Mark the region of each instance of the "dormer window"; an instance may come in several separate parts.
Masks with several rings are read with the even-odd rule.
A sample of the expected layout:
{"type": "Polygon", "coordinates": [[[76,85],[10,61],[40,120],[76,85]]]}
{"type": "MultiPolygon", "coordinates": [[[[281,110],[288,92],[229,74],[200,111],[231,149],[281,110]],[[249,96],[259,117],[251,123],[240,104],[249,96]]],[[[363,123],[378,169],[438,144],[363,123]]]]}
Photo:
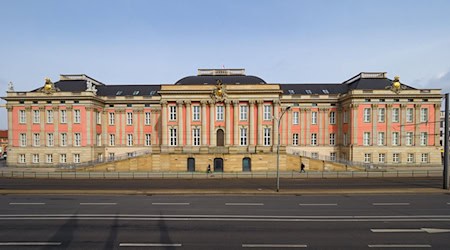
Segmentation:
{"type": "Polygon", "coordinates": [[[295,91],[290,89],[289,91],[288,89],[288,93],[291,94],[295,94],[295,91]]]}
{"type": "Polygon", "coordinates": [[[312,94],[312,91],[308,89],[304,91],[307,93],[305,94],[312,94]]]}
{"type": "Polygon", "coordinates": [[[323,89],[322,92],[325,94],[329,94],[329,91],[327,89],[323,89]]]}
{"type": "Polygon", "coordinates": [[[120,90],[116,92],[116,96],[118,96],[122,94],[124,92],[120,90]]]}
{"type": "Polygon", "coordinates": [[[134,91],[133,94],[134,96],[138,95],[140,91],[138,90],[134,91]]]}

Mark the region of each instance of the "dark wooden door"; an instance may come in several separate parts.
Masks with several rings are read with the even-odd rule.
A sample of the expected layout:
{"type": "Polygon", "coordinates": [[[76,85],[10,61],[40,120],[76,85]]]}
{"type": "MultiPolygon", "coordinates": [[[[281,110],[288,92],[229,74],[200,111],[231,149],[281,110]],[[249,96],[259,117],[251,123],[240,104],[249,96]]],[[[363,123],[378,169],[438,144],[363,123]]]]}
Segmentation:
{"type": "Polygon", "coordinates": [[[249,157],[245,157],[244,159],[243,157],[242,166],[242,171],[245,172],[250,172],[251,170],[251,159],[249,157]]]}
{"type": "Polygon", "coordinates": [[[195,172],[195,159],[193,158],[188,158],[187,161],[187,171],[190,172],[195,172]]]}
{"type": "Polygon", "coordinates": [[[224,131],[222,129],[218,129],[217,132],[217,146],[224,146],[224,131]]]}
{"type": "Polygon", "coordinates": [[[215,158],[214,161],[214,172],[223,172],[223,159],[221,158],[215,158]]]}

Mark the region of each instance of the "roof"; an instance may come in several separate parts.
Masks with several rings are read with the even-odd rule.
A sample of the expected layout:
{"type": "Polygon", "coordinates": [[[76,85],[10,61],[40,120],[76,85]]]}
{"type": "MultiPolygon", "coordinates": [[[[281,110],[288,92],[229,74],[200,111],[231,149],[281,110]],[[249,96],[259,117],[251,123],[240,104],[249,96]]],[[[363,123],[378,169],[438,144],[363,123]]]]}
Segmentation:
{"type": "MultiPolygon", "coordinates": [[[[393,81],[390,79],[386,78],[382,79],[370,78],[362,78],[348,84],[345,84],[351,89],[360,89],[377,90],[381,90],[391,86],[393,81]]],[[[403,86],[407,89],[416,89],[412,87],[402,83],[403,86]]]]}
{"type": "Polygon", "coordinates": [[[185,77],[177,81],[174,85],[196,85],[209,84],[214,85],[216,84],[219,79],[223,84],[267,84],[264,80],[260,78],[255,76],[245,75],[199,75],[197,76],[191,76],[185,77]]]}
{"type": "Polygon", "coordinates": [[[300,95],[321,94],[336,94],[348,92],[348,86],[338,83],[334,83],[312,84],[308,83],[304,84],[302,83],[299,83],[295,84],[280,84],[281,89],[283,90],[283,94],[289,95],[296,94],[300,95]]]}

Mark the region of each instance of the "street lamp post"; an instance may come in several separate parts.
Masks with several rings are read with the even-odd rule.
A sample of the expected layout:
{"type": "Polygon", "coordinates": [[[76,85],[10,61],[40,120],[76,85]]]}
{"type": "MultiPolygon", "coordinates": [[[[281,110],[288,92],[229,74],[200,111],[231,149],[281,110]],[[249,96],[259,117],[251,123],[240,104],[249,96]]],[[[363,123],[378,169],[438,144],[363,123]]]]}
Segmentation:
{"type": "Polygon", "coordinates": [[[277,173],[276,177],[277,181],[276,186],[276,192],[279,192],[279,162],[280,154],[279,156],[280,142],[280,126],[281,120],[283,116],[286,112],[287,111],[292,107],[288,106],[282,111],[281,115],[277,118],[278,117],[273,117],[273,119],[277,121],[277,131],[278,135],[277,150],[277,173]]]}

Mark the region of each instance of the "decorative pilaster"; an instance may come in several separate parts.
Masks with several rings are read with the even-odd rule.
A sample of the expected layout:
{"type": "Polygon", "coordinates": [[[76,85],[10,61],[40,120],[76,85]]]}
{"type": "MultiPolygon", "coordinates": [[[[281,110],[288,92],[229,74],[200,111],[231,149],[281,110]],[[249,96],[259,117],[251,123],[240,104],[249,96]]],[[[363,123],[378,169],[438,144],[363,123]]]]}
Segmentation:
{"type": "Polygon", "coordinates": [[[406,115],[406,109],[407,105],[405,104],[401,104],[400,107],[400,117],[399,122],[400,120],[400,133],[399,137],[400,141],[400,145],[406,145],[406,135],[405,131],[406,115]]]}
{"type": "Polygon", "coordinates": [[[262,130],[263,130],[262,126],[263,110],[263,105],[264,101],[262,100],[257,100],[258,112],[258,120],[257,137],[257,145],[263,145],[263,134],[262,130]]]}
{"type": "MultiPolygon", "coordinates": [[[[299,111],[299,123],[302,128],[304,127],[305,126],[305,122],[304,121],[306,113],[304,108],[300,108],[299,111]]],[[[301,129],[299,133],[298,134],[298,145],[304,145],[304,138],[305,138],[303,133],[304,133],[302,129],[301,129]]]]}
{"type": "MultiPolygon", "coordinates": [[[[85,136],[86,136],[86,140],[87,146],[92,146],[92,135],[91,137],[92,131],[92,124],[91,117],[93,108],[88,106],[86,108],[85,106],[86,114],[85,120],[86,118],[86,134],[87,135],[82,135],[82,139],[85,136]]],[[[81,119],[81,123],[83,120],[83,118],[80,113],[81,119]]],[[[82,146],[84,146],[83,143],[82,146]]]]}
{"type": "Polygon", "coordinates": [[[47,135],[45,130],[46,118],[46,111],[45,106],[41,105],[39,106],[40,118],[40,139],[40,143],[41,147],[47,145],[47,135]]]}
{"type": "Polygon", "coordinates": [[[68,131],[67,134],[67,145],[70,147],[74,146],[73,145],[73,128],[72,130],[73,122],[73,106],[69,104],[67,105],[66,106],[67,124],[68,131]]]}
{"type": "Polygon", "coordinates": [[[187,146],[191,146],[192,145],[191,134],[192,136],[191,121],[192,120],[191,113],[191,101],[187,100],[183,102],[185,103],[186,109],[186,115],[185,119],[186,123],[186,144],[187,146]]]}
{"type": "Polygon", "coordinates": [[[277,137],[279,136],[279,132],[280,134],[284,134],[285,130],[281,129],[283,128],[277,124],[283,121],[279,120],[276,120],[280,118],[279,116],[280,112],[280,101],[278,100],[274,100],[273,102],[274,114],[274,118],[276,118],[277,119],[272,119],[272,130],[273,140],[272,145],[278,145],[278,143],[283,144],[284,140],[281,141],[281,138],[277,137]],[[277,129],[280,128],[280,130],[277,129]],[[280,138],[280,142],[279,140],[280,138]]]}
{"type": "Polygon", "coordinates": [[[372,124],[372,138],[371,145],[378,145],[377,138],[377,132],[378,114],[378,104],[372,104],[372,110],[371,108],[372,113],[371,117],[373,118],[371,120],[372,124]]]}
{"type": "Polygon", "coordinates": [[[352,130],[353,134],[351,140],[352,144],[355,146],[359,145],[358,144],[358,109],[359,105],[357,104],[351,104],[352,112],[353,113],[352,118],[352,124],[353,122],[352,130]]]}
{"type": "Polygon", "coordinates": [[[216,144],[215,128],[215,101],[211,100],[209,101],[210,109],[210,140],[209,145],[212,146],[216,144]]]}
{"type": "Polygon", "coordinates": [[[133,124],[134,130],[133,132],[136,137],[137,138],[134,138],[136,145],[137,146],[142,146],[144,145],[144,141],[143,126],[144,123],[143,118],[143,109],[141,108],[133,111],[133,121],[135,121],[133,124]]]}
{"type": "MultiPolygon", "coordinates": [[[[8,118],[8,148],[12,148],[13,142],[13,112],[13,108],[11,105],[7,105],[6,108],[7,108],[8,118]]],[[[20,141],[18,142],[18,146],[20,146],[20,141]]],[[[27,140],[30,140],[28,137],[27,140]]],[[[7,161],[9,158],[8,156],[7,161]]],[[[19,135],[16,136],[19,137],[19,135]]],[[[20,138],[18,139],[20,140],[20,138]]]]}
{"type": "MultiPolygon", "coordinates": [[[[225,145],[231,145],[231,113],[230,108],[231,100],[226,100],[224,101],[225,105],[225,119],[226,123],[225,134],[225,145]]],[[[235,127],[232,129],[234,130],[237,128],[235,127]]]]}
{"type": "MultiPolygon", "coordinates": [[[[286,135],[285,143],[286,141],[288,142],[284,145],[292,145],[292,128],[293,120],[292,109],[289,109],[286,113],[287,117],[286,128],[287,126],[286,132],[282,133],[286,135]]],[[[283,143],[282,144],[283,146],[283,143]]]]}
{"type": "Polygon", "coordinates": [[[167,106],[168,102],[165,100],[160,101],[162,108],[161,120],[162,122],[162,134],[161,139],[162,137],[161,145],[163,146],[167,146],[168,144],[167,124],[167,118],[168,120],[167,113],[167,106]]]}
{"type": "Polygon", "coordinates": [[[415,104],[415,110],[414,121],[415,127],[414,136],[415,134],[414,145],[418,146],[419,144],[420,146],[420,116],[421,104],[415,104]]]}
{"type": "Polygon", "coordinates": [[[183,112],[183,100],[177,100],[177,111],[178,129],[178,146],[183,146],[184,144],[184,133],[183,116],[182,118],[183,112]]]}
{"type": "Polygon", "coordinates": [[[439,103],[435,104],[434,103],[435,119],[434,123],[435,125],[434,133],[435,137],[435,141],[434,145],[436,146],[440,146],[440,114],[441,104],[439,103]]]}
{"type": "Polygon", "coordinates": [[[152,130],[151,141],[152,145],[161,145],[162,141],[162,121],[161,110],[161,106],[159,107],[152,107],[150,113],[151,111],[151,122],[152,130]]]}
{"type": "Polygon", "coordinates": [[[234,145],[239,145],[238,130],[239,111],[239,100],[233,100],[233,114],[234,112],[233,119],[233,132],[234,136],[233,137],[233,141],[234,145]]]}
{"type": "Polygon", "coordinates": [[[53,114],[53,118],[54,136],[54,146],[59,146],[60,142],[59,129],[60,118],[59,120],[60,115],[59,112],[59,107],[55,105],[53,106],[52,107],[53,114]]]}
{"type": "MultiPolygon", "coordinates": [[[[31,147],[32,145],[32,137],[31,128],[33,120],[32,115],[32,110],[31,106],[25,106],[26,118],[27,130],[26,134],[27,140],[27,147],[31,147]]],[[[68,127],[71,129],[71,126],[68,127]]],[[[11,129],[12,131],[12,127],[11,125],[11,129]]]]}
{"type": "Polygon", "coordinates": [[[202,122],[201,131],[201,139],[202,143],[201,144],[202,146],[206,146],[208,144],[207,141],[207,113],[206,108],[207,102],[206,100],[202,100],[200,101],[202,114],[201,115],[201,124],[202,122]]]}
{"type": "Polygon", "coordinates": [[[311,145],[311,134],[310,130],[311,126],[311,116],[312,112],[310,108],[308,108],[305,113],[306,117],[306,136],[305,145],[311,145]]]}
{"type": "Polygon", "coordinates": [[[391,132],[392,124],[392,109],[393,105],[391,104],[387,104],[386,107],[386,120],[387,124],[386,135],[386,145],[391,146],[392,146],[392,130],[391,132]]]}
{"type": "MultiPolygon", "coordinates": [[[[254,116],[255,100],[249,100],[249,127],[250,125],[249,132],[249,145],[254,146],[255,144],[255,131],[254,116]]],[[[236,129],[238,129],[237,127],[236,129]]]]}
{"type": "MultiPolygon", "coordinates": [[[[324,145],[330,145],[329,126],[329,116],[330,110],[329,108],[325,108],[323,109],[324,121],[324,145]]],[[[336,141],[336,138],[335,139],[336,141]]]]}
{"type": "Polygon", "coordinates": [[[118,146],[123,146],[123,140],[125,128],[125,118],[124,120],[125,110],[121,108],[115,110],[115,120],[116,118],[115,124],[116,130],[115,139],[115,145],[118,146]]]}

